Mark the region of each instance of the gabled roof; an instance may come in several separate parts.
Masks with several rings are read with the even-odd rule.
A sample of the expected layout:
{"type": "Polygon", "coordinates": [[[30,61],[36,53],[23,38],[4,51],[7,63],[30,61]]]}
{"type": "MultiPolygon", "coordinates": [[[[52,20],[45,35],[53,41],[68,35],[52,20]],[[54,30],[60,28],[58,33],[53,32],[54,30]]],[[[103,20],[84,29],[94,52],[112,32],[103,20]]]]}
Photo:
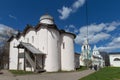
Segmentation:
{"type": "Polygon", "coordinates": [[[74,36],[75,39],[76,37],[77,36],[73,33],[67,32],[64,30],[59,30],[60,34],[61,33],[69,34],[74,36]]]}
{"type": "Polygon", "coordinates": [[[14,38],[19,39],[22,34],[23,33],[19,32],[15,35],[13,35],[6,41],[8,42],[12,41],[14,38]]]}
{"type": "Polygon", "coordinates": [[[56,29],[57,30],[62,34],[62,33],[69,34],[73,35],[75,39],[76,35],[75,34],[68,32],[67,32],[64,30],[59,30],[55,24],[47,24],[39,23],[41,24],[37,24],[35,28],[36,30],[40,30],[38,29],[42,26],[52,29],[56,29]]]}
{"type": "Polygon", "coordinates": [[[12,41],[14,39],[12,38],[16,38],[12,35],[7,41],[8,42],[12,41]]]}
{"type": "Polygon", "coordinates": [[[25,35],[29,29],[33,29],[34,31],[34,27],[33,27],[30,25],[28,23],[23,32],[23,35],[25,35]]]}
{"type": "Polygon", "coordinates": [[[18,32],[18,35],[17,33],[16,37],[18,40],[21,36],[22,35],[24,34],[22,32],[18,32]]]}
{"type": "MultiPolygon", "coordinates": [[[[17,37],[15,38],[19,39],[22,34],[24,37],[29,30],[33,30],[38,31],[39,30],[41,26],[47,27],[49,29],[55,29],[59,31],[59,33],[64,34],[62,33],[67,34],[69,34],[74,36],[75,39],[76,35],[74,33],[63,31],[65,30],[59,30],[56,25],[57,24],[49,24],[43,23],[39,23],[34,27],[28,24],[27,25],[23,31],[23,32],[20,33],[16,35],[17,37]]],[[[48,15],[44,15],[43,18],[48,18],[52,19],[53,18],[48,15]]],[[[10,42],[13,37],[12,37],[7,41],[10,42]]]]}
{"type": "Polygon", "coordinates": [[[31,52],[31,53],[36,54],[42,54],[43,56],[44,53],[34,47],[32,44],[28,43],[20,42],[20,44],[16,47],[20,48],[24,48],[31,52]]]}
{"type": "Polygon", "coordinates": [[[52,28],[58,30],[59,30],[55,24],[46,24],[40,23],[36,25],[35,28],[37,31],[38,31],[41,26],[47,27],[48,28],[52,28]]]}

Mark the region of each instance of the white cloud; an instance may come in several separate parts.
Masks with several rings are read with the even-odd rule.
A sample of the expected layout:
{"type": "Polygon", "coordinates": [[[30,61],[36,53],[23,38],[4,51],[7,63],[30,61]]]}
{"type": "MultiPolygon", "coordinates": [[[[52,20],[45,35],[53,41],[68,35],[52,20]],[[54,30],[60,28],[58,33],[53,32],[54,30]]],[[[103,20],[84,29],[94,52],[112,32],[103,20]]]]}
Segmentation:
{"type": "MultiPolygon", "coordinates": [[[[110,33],[111,32],[115,30],[115,29],[119,27],[117,26],[120,26],[120,22],[114,22],[116,21],[110,23],[106,23],[94,24],[88,25],[88,37],[89,41],[91,44],[98,43],[100,41],[106,40],[112,37],[110,33]]],[[[79,29],[79,33],[76,38],[75,41],[78,45],[79,44],[83,43],[85,36],[87,36],[87,26],[84,26],[79,29]]]]}
{"type": "Polygon", "coordinates": [[[68,32],[74,33],[78,33],[78,30],[74,25],[70,24],[72,25],[65,26],[65,31],[68,32]]]}
{"type": "Polygon", "coordinates": [[[117,37],[115,38],[109,43],[105,46],[103,48],[103,46],[98,48],[99,50],[104,51],[108,51],[109,52],[113,50],[120,49],[120,37],[117,37]]]}
{"type": "Polygon", "coordinates": [[[75,26],[73,25],[69,25],[69,28],[73,28],[74,30],[75,26]]]}
{"type": "Polygon", "coordinates": [[[70,7],[67,7],[63,6],[62,9],[58,9],[58,11],[61,15],[58,17],[63,20],[68,18],[72,12],[73,13],[76,12],[80,7],[84,5],[85,1],[86,0],[79,0],[75,1],[70,7]]]}
{"type": "Polygon", "coordinates": [[[69,16],[72,11],[72,9],[67,7],[63,6],[62,10],[58,9],[58,12],[62,15],[58,17],[60,17],[60,19],[66,19],[68,16],[69,18],[69,16]]]}
{"type": "Polygon", "coordinates": [[[116,29],[117,26],[120,26],[120,22],[116,22],[114,21],[111,23],[106,23],[105,31],[106,30],[108,32],[110,32],[116,29]]]}
{"type": "Polygon", "coordinates": [[[78,29],[74,29],[74,33],[78,33],[78,29]]]}
{"type": "Polygon", "coordinates": [[[16,31],[12,28],[3,24],[0,24],[0,42],[2,42],[6,40],[8,39],[6,38],[9,38],[12,34],[16,34],[18,32],[16,31]]]}
{"type": "Polygon", "coordinates": [[[72,6],[73,10],[76,9],[77,9],[82,6],[84,5],[85,1],[86,0],[76,0],[78,1],[74,2],[72,6]]]}
{"type": "MultiPolygon", "coordinates": [[[[99,32],[101,32],[104,28],[106,25],[103,23],[99,24],[94,24],[88,25],[88,34],[93,34],[99,32]]],[[[84,26],[79,29],[81,31],[79,32],[86,35],[83,36],[86,36],[87,32],[87,26],[84,26]]]]}
{"type": "Polygon", "coordinates": [[[100,41],[102,41],[107,39],[112,35],[105,33],[102,32],[97,34],[91,35],[89,35],[91,36],[87,38],[89,38],[89,41],[92,45],[92,43],[96,43],[100,41]]]}
{"type": "Polygon", "coordinates": [[[109,32],[115,30],[117,28],[114,26],[108,26],[110,27],[106,27],[105,30],[109,32]]]}
{"type": "Polygon", "coordinates": [[[112,41],[112,42],[109,43],[108,46],[112,46],[116,44],[119,45],[120,43],[120,37],[116,37],[118,38],[114,38],[112,41]]]}
{"type": "Polygon", "coordinates": [[[17,18],[14,16],[10,14],[8,16],[11,18],[16,20],[17,18]]]}

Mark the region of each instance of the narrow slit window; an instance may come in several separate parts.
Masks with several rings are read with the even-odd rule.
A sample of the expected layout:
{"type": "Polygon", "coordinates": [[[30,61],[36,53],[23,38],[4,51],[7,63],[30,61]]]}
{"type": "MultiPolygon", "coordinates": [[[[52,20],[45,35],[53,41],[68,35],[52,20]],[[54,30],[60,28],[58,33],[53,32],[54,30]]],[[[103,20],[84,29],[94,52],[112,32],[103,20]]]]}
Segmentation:
{"type": "Polygon", "coordinates": [[[65,49],[65,43],[63,41],[63,49],[65,49]]]}
{"type": "Polygon", "coordinates": [[[85,51],[85,47],[84,45],[84,49],[85,51]]]}
{"type": "Polygon", "coordinates": [[[27,43],[29,43],[29,38],[27,38],[27,43]]]}
{"type": "Polygon", "coordinates": [[[34,36],[32,36],[32,43],[34,43],[34,36]]]}
{"type": "Polygon", "coordinates": [[[57,47],[59,47],[59,41],[57,41],[57,47]]]}
{"type": "Polygon", "coordinates": [[[13,48],[15,48],[15,44],[16,45],[14,41],[13,48]]]}

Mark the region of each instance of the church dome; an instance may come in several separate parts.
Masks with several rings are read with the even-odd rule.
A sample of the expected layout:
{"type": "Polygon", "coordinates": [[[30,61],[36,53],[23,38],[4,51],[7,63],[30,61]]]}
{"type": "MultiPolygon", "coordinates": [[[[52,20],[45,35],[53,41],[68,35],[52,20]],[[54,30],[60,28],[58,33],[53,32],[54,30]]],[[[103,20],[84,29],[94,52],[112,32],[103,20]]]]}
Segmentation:
{"type": "Polygon", "coordinates": [[[40,23],[49,24],[54,24],[54,20],[52,16],[48,14],[46,14],[40,17],[40,23]]]}

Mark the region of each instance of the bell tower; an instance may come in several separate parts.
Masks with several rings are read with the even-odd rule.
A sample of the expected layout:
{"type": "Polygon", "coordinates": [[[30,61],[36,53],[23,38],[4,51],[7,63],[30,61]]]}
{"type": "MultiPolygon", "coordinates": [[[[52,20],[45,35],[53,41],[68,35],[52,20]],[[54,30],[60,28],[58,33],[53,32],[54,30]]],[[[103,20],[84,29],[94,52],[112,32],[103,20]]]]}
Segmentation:
{"type": "Polygon", "coordinates": [[[80,64],[81,66],[85,66],[84,60],[87,59],[91,59],[91,53],[90,55],[91,47],[89,45],[88,40],[89,39],[85,38],[81,48],[81,53],[80,60],[80,64]]]}
{"type": "Polygon", "coordinates": [[[87,40],[86,38],[83,44],[81,49],[82,53],[81,55],[83,58],[84,59],[89,59],[90,51],[91,49],[88,42],[88,38],[87,40]]]}

